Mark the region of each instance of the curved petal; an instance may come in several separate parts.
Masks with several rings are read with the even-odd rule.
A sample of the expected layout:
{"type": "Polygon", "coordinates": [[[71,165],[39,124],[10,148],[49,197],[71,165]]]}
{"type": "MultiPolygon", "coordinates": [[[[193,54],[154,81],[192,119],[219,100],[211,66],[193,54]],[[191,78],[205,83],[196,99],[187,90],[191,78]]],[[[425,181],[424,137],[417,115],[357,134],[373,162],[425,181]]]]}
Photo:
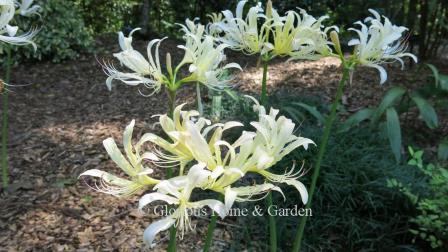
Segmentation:
{"type": "Polygon", "coordinates": [[[304,185],[304,184],[297,180],[293,179],[288,179],[283,182],[289,185],[294,186],[299,192],[301,196],[302,201],[304,205],[307,203],[308,199],[308,193],[306,188],[304,185]]]}
{"type": "Polygon", "coordinates": [[[197,208],[201,208],[205,206],[207,206],[209,207],[221,217],[221,219],[224,219],[227,214],[227,210],[225,204],[224,204],[220,201],[212,199],[205,199],[207,200],[203,200],[196,202],[193,203],[196,209],[197,208]]]}
{"type": "Polygon", "coordinates": [[[117,146],[113,138],[109,138],[105,140],[104,139],[103,144],[104,146],[111,159],[127,174],[130,176],[134,176],[137,174],[136,173],[131,165],[126,159],[121,152],[117,146]]]}
{"type": "Polygon", "coordinates": [[[154,240],[156,235],[161,232],[166,230],[172,226],[175,223],[176,219],[171,216],[169,216],[161,220],[157,221],[153,223],[147,228],[145,230],[143,235],[143,239],[146,244],[151,247],[156,246],[153,243],[154,240]]]}
{"type": "Polygon", "coordinates": [[[155,201],[163,201],[171,205],[174,204],[178,204],[179,202],[180,201],[176,198],[162,193],[156,192],[152,193],[146,194],[139,200],[139,205],[138,207],[140,210],[144,208],[143,207],[155,201]]]}

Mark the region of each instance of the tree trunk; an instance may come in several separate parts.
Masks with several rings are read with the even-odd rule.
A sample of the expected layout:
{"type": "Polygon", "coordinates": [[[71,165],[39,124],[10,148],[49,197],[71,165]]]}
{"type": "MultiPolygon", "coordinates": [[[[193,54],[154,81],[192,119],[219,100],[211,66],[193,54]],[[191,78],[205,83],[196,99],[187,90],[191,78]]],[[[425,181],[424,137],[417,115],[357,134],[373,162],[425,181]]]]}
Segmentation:
{"type": "Polygon", "coordinates": [[[424,59],[426,58],[426,52],[427,48],[426,39],[428,32],[427,34],[428,14],[429,9],[428,6],[428,0],[422,0],[421,3],[421,8],[420,12],[421,16],[420,23],[419,52],[419,58],[424,59]]]}
{"type": "Polygon", "coordinates": [[[149,34],[149,20],[150,4],[150,0],[143,0],[142,6],[141,7],[140,20],[139,24],[142,29],[141,30],[141,34],[145,35],[143,36],[148,36],[149,34]]]}

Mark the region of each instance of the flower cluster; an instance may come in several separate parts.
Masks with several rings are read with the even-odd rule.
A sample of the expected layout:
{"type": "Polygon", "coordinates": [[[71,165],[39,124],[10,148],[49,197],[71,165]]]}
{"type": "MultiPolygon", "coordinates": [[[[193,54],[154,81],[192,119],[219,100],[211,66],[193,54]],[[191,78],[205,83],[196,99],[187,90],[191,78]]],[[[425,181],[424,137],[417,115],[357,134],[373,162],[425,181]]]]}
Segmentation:
{"type": "Polygon", "coordinates": [[[31,44],[36,50],[36,45],[31,39],[36,35],[38,31],[37,29],[33,29],[21,35],[17,35],[19,27],[11,25],[9,24],[13,19],[16,12],[18,13],[23,16],[29,16],[34,14],[38,14],[40,7],[39,5],[33,5],[33,0],[23,0],[20,2],[13,0],[0,0],[0,41],[11,44],[18,45],[22,45],[31,44]],[[16,11],[16,7],[19,9],[16,11]]]}
{"type": "Polygon", "coordinates": [[[355,23],[361,26],[361,30],[350,28],[349,30],[355,31],[358,34],[359,38],[350,40],[348,44],[350,46],[355,46],[354,56],[356,61],[358,64],[376,68],[380,73],[380,83],[383,84],[387,79],[387,71],[379,64],[384,63],[389,63],[395,61],[399,61],[403,68],[404,64],[402,57],[410,57],[417,63],[417,57],[410,53],[406,53],[407,44],[402,35],[407,29],[406,27],[393,25],[387,17],[384,17],[384,23],[383,23],[380,15],[375,11],[369,8],[374,17],[367,17],[364,22],[359,21],[355,23]],[[370,26],[366,25],[370,22],[370,26]]]}
{"type": "Polygon", "coordinates": [[[122,51],[113,55],[124,66],[132,72],[124,72],[117,70],[112,64],[105,64],[104,68],[106,73],[109,77],[106,82],[109,89],[111,89],[113,80],[118,80],[129,85],[143,85],[153,90],[152,94],[159,91],[163,86],[172,91],[176,90],[185,83],[194,83],[198,82],[210,88],[216,89],[225,86],[226,82],[221,80],[221,76],[226,69],[234,68],[242,70],[238,64],[233,63],[222,65],[226,58],[224,52],[227,45],[220,45],[216,46],[213,38],[205,33],[205,27],[187,19],[185,25],[181,25],[184,36],[185,44],[177,46],[185,52],[183,59],[173,69],[171,54],[166,54],[165,71],[162,67],[160,60],[159,48],[161,43],[164,39],[155,39],[149,42],[147,49],[148,60],[139,52],[132,47],[132,34],[139,29],[134,29],[127,38],[121,31],[119,34],[119,43],[122,51]],[[183,78],[178,78],[179,70],[184,66],[188,66],[188,74],[183,78]]]}
{"type": "Polygon", "coordinates": [[[172,214],[151,224],[144,233],[144,241],[151,246],[156,235],[174,225],[178,229],[181,236],[191,226],[188,211],[208,206],[223,219],[235,202],[259,200],[271,190],[282,192],[278,185],[282,183],[295,187],[299,193],[303,202],[307,202],[308,195],[305,187],[298,179],[303,173],[302,169],[295,171],[294,166],[283,174],[275,174],[269,169],[294,150],[300,147],[307,149],[309,144],[315,144],[312,140],[294,135],[295,124],[289,119],[279,115],[279,111],[272,108],[268,111],[251,97],[255,101],[254,109],[258,114],[259,120],[250,123],[254,131],[243,131],[235,141],[230,142],[223,139],[223,135],[228,129],[245,126],[241,123],[233,121],[213,124],[207,119],[199,116],[198,111],[183,111],[183,105],[176,107],[172,119],[166,115],[159,116],[159,123],[167,138],[166,139],[151,133],[144,134],[134,147],[131,140],[134,126],[134,120],[126,127],[123,137],[123,144],[126,157],[119,150],[113,139],[105,139],[104,145],[112,160],[128,175],[130,179],[124,179],[103,171],[95,169],[84,172],[79,176],[92,176],[100,179],[94,186],[96,190],[117,196],[127,196],[151,188],[153,192],[144,195],[139,202],[140,209],[155,201],[162,201],[177,208],[172,214]],[[192,201],[191,197],[194,189],[209,190],[224,195],[224,202],[214,199],[207,199],[192,201]],[[158,179],[151,177],[153,170],[149,166],[164,169],[168,167],[179,167],[179,175],[168,179],[158,179]],[[259,174],[264,179],[264,183],[245,186],[234,185],[249,173],[259,174]],[[143,148],[148,141],[154,146],[147,152],[143,148]]]}
{"type": "MultiPolygon", "coordinates": [[[[298,12],[291,10],[284,15],[280,15],[272,6],[272,1],[268,1],[265,12],[260,4],[251,7],[244,18],[244,7],[247,1],[239,1],[235,14],[228,10],[223,11],[221,15],[212,15],[212,22],[209,26],[209,33],[216,37],[217,41],[228,46],[229,48],[249,54],[259,54],[263,60],[268,61],[277,56],[290,57],[290,59],[317,59],[328,56],[337,56],[331,49],[332,44],[340,55],[341,53],[339,41],[329,41],[327,34],[331,31],[337,35],[339,30],[337,26],[323,27],[322,22],[329,17],[325,16],[316,19],[301,8],[298,12]]],[[[379,64],[398,61],[403,65],[402,57],[410,57],[417,63],[417,57],[410,53],[406,53],[407,44],[402,34],[408,29],[401,26],[393,25],[388,18],[384,17],[384,21],[376,11],[369,9],[374,17],[367,17],[364,22],[359,21],[355,23],[361,26],[361,31],[353,28],[348,29],[358,33],[359,38],[350,40],[348,46],[356,46],[353,55],[349,56],[350,66],[362,65],[378,69],[380,73],[380,83],[383,84],[387,78],[386,70],[379,64]]],[[[344,58],[343,54],[338,56],[344,58]]]]}
{"type": "Polygon", "coordinates": [[[294,59],[315,59],[324,56],[331,56],[331,51],[326,34],[332,27],[323,28],[322,21],[326,19],[326,16],[317,19],[310,15],[304,9],[299,9],[300,13],[291,10],[287,12],[285,16],[281,16],[272,6],[271,0],[269,1],[265,13],[260,3],[250,8],[245,18],[243,16],[244,7],[247,1],[240,1],[237,6],[235,16],[231,11],[227,10],[222,12],[224,18],[219,18],[215,15],[210,26],[211,33],[217,36],[219,42],[227,45],[231,48],[249,54],[260,54],[264,60],[269,60],[277,56],[288,56],[294,59]]]}

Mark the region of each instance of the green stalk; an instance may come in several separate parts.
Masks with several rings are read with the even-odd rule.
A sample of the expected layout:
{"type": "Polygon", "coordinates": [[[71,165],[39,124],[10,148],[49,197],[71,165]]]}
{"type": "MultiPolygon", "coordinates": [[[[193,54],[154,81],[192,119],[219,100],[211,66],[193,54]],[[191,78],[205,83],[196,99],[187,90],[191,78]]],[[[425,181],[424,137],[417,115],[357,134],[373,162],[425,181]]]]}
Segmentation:
{"type": "Polygon", "coordinates": [[[169,105],[169,116],[172,117],[173,117],[173,113],[175,108],[176,96],[176,90],[172,90],[168,89],[167,90],[169,105]]]}
{"type": "MultiPolygon", "coordinates": [[[[336,96],[331,108],[330,116],[327,119],[325,124],[323,136],[321,140],[317,159],[312,177],[311,187],[310,188],[308,201],[305,208],[311,208],[312,198],[316,187],[316,183],[320,173],[321,164],[326,150],[332,126],[334,122],[336,117],[336,113],[338,105],[342,97],[345,84],[349,74],[349,67],[344,67],[343,75],[339,83],[336,96]]],[[[307,220],[307,216],[303,216],[300,222],[299,226],[294,243],[292,251],[296,252],[300,251],[302,239],[303,239],[304,230],[307,220]]]]}
{"type": "MultiPolygon", "coordinates": [[[[277,233],[276,222],[275,217],[269,214],[268,213],[269,218],[269,222],[270,242],[270,251],[272,252],[276,252],[277,250],[277,233]]],[[[269,207],[273,205],[272,194],[272,192],[269,192],[266,198],[266,202],[268,206],[269,207]]]]}
{"type": "Polygon", "coordinates": [[[176,229],[174,225],[172,226],[171,226],[169,230],[170,236],[169,243],[167,251],[170,252],[175,252],[176,250],[176,229]]]}
{"type": "MultiPolygon", "coordinates": [[[[175,110],[176,94],[176,90],[167,89],[169,104],[169,115],[172,119],[173,118],[174,108],[175,110]]],[[[169,230],[170,236],[169,243],[167,251],[171,252],[175,252],[176,250],[176,230],[175,225],[171,226],[169,230]]],[[[168,179],[172,177],[173,175],[172,167],[168,167],[167,170],[167,177],[168,179]]],[[[183,170],[183,168],[180,169],[183,170]]]]}
{"type": "Polygon", "coordinates": [[[261,104],[265,106],[267,101],[267,81],[268,65],[269,61],[267,60],[262,60],[263,64],[263,77],[262,82],[261,99],[261,104]]]}
{"type": "MultiPolygon", "coordinates": [[[[270,251],[273,252],[277,251],[277,240],[276,225],[276,221],[274,216],[269,215],[269,221],[270,243],[270,251]]],[[[266,60],[262,59],[263,65],[263,78],[262,80],[261,103],[264,107],[265,106],[267,105],[267,80],[268,68],[269,60],[266,60]]],[[[272,194],[273,193],[269,192],[266,198],[266,204],[269,210],[273,203],[272,200],[272,194]]]]}
{"type": "Polygon", "coordinates": [[[201,96],[201,87],[199,82],[197,83],[196,84],[196,96],[197,108],[200,115],[201,116],[203,116],[203,106],[201,96]]]}
{"type": "MultiPolygon", "coordinates": [[[[206,238],[203,249],[203,252],[207,252],[211,249],[210,248],[213,238],[213,234],[216,227],[217,219],[218,215],[217,214],[213,212],[210,223],[209,222],[206,238]]],[[[219,200],[222,201],[223,199],[223,195],[220,195],[219,200]]]]}
{"type": "MultiPolygon", "coordinates": [[[[8,142],[8,92],[5,87],[3,97],[3,102],[2,125],[2,141],[1,156],[2,176],[2,180],[3,188],[7,188],[9,181],[8,155],[8,150],[7,146],[8,142]]],[[[12,62],[11,61],[11,48],[8,46],[6,46],[7,59],[6,64],[6,70],[5,83],[9,83],[10,79],[12,62]]]]}

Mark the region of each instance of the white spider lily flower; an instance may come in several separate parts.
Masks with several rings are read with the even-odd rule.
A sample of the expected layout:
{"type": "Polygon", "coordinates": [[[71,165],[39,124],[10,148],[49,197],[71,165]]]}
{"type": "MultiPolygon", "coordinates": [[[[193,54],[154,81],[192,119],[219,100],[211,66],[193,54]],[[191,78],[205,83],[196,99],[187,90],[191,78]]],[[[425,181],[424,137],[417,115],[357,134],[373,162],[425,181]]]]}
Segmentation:
{"type": "Polygon", "coordinates": [[[210,29],[216,33],[221,32],[225,33],[223,37],[218,37],[218,41],[227,45],[234,50],[241,51],[247,54],[255,54],[259,53],[262,55],[266,54],[270,49],[265,44],[269,31],[265,22],[260,28],[257,21],[261,18],[265,19],[266,18],[263,13],[263,8],[261,7],[261,3],[250,8],[245,18],[243,16],[244,7],[247,1],[240,1],[237,6],[235,16],[229,9],[222,12],[224,18],[221,20],[210,25],[210,29]]]}
{"type": "Polygon", "coordinates": [[[191,75],[182,80],[188,82],[198,81],[212,89],[222,89],[228,82],[228,80],[222,80],[222,76],[226,69],[236,68],[242,71],[242,69],[238,63],[231,63],[224,65],[222,64],[226,59],[224,52],[224,49],[229,46],[223,44],[216,46],[215,43],[214,38],[205,34],[205,26],[199,23],[187,19],[185,25],[179,24],[182,28],[181,30],[186,34],[183,37],[186,42],[185,46],[180,45],[179,47],[185,51],[185,55],[178,67],[189,63],[189,71],[191,75]]]}
{"type": "Polygon", "coordinates": [[[120,61],[120,63],[133,72],[129,73],[121,72],[112,65],[106,63],[103,67],[105,72],[108,76],[106,83],[109,90],[111,90],[113,80],[118,80],[128,85],[136,86],[142,84],[146,87],[153,90],[152,94],[159,92],[163,84],[167,83],[168,79],[162,72],[159,56],[159,49],[160,43],[164,40],[155,39],[149,42],[147,49],[148,60],[139,52],[132,47],[132,36],[134,32],[139,30],[139,28],[132,30],[127,38],[121,31],[119,34],[119,44],[122,51],[113,55],[120,61]],[[153,48],[155,45],[155,54],[153,57],[153,48]]]}
{"type": "Polygon", "coordinates": [[[194,159],[194,156],[191,149],[186,144],[184,140],[186,139],[180,137],[187,132],[186,124],[189,122],[196,124],[192,127],[196,127],[200,131],[207,125],[212,123],[208,120],[200,117],[195,123],[193,118],[199,116],[199,112],[193,110],[191,111],[181,111],[185,104],[181,104],[174,109],[172,118],[165,114],[159,116],[159,122],[163,130],[168,136],[169,140],[167,140],[154,134],[150,133],[145,134],[141,139],[146,139],[156,145],[155,153],[159,160],[154,163],[162,167],[172,167],[180,165],[182,168],[194,159]]]}
{"type": "Polygon", "coordinates": [[[355,56],[358,64],[376,68],[380,73],[380,84],[383,84],[387,79],[387,71],[380,65],[383,63],[390,63],[398,60],[404,68],[404,63],[401,57],[410,57],[417,63],[417,57],[410,53],[406,53],[407,44],[402,35],[407,29],[406,27],[393,25],[388,18],[383,16],[384,20],[383,24],[382,18],[376,11],[369,9],[373,16],[365,19],[364,23],[360,21],[354,23],[361,26],[360,30],[352,28],[348,29],[356,32],[360,38],[350,40],[348,44],[351,46],[355,46],[354,56],[355,56]],[[369,28],[365,23],[367,23],[370,22],[369,28]]]}
{"type": "Polygon", "coordinates": [[[275,56],[290,56],[294,59],[316,59],[322,57],[331,55],[331,50],[329,46],[330,42],[327,41],[327,32],[333,28],[337,30],[337,27],[328,27],[323,29],[322,21],[328,18],[328,16],[323,16],[317,19],[310,15],[304,10],[299,8],[300,14],[294,11],[288,11],[285,17],[280,16],[276,10],[272,8],[272,17],[269,22],[273,35],[273,44],[268,43],[272,50],[272,54],[275,56]]]}
{"type": "Polygon", "coordinates": [[[203,37],[205,28],[203,25],[197,24],[187,19],[186,25],[181,25],[183,30],[186,34],[184,37],[186,44],[177,46],[185,51],[185,55],[183,59],[176,67],[173,72],[171,56],[168,52],[166,59],[166,74],[162,69],[160,61],[159,50],[160,44],[163,40],[156,39],[149,42],[147,50],[148,60],[140,53],[132,48],[132,34],[139,29],[134,29],[127,38],[123,33],[119,33],[119,43],[122,51],[113,55],[119,60],[122,65],[131,70],[131,72],[127,73],[119,71],[112,65],[108,64],[104,64],[105,73],[109,76],[106,81],[109,90],[111,89],[113,80],[119,80],[126,84],[135,86],[142,84],[148,88],[153,89],[153,93],[159,92],[162,86],[166,86],[170,91],[177,90],[183,83],[194,83],[199,82],[211,88],[220,88],[227,83],[219,80],[226,69],[235,68],[241,69],[240,65],[233,63],[222,65],[225,59],[224,50],[226,46],[215,46],[213,38],[203,37]],[[183,79],[177,78],[178,72],[182,66],[189,64],[189,75],[183,79]]]}
{"type": "Polygon", "coordinates": [[[18,3],[19,7],[19,11],[20,15],[29,17],[35,14],[40,16],[40,14],[38,13],[41,9],[41,6],[37,5],[33,5],[33,1],[35,0],[22,0],[22,1],[18,3]]]}
{"type": "Polygon", "coordinates": [[[126,156],[125,158],[113,139],[109,138],[103,141],[103,144],[110,157],[125,174],[129,176],[132,180],[123,179],[109,173],[100,170],[94,169],[86,171],[78,177],[88,176],[100,178],[100,183],[95,185],[93,188],[98,191],[120,197],[124,197],[129,196],[144,188],[158,183],[159,181],[148,176],[150,174],[154,171],[143,164],[143,160],[158,161],[157,157],[153,153],[148,152],[141,154],[141,146],[146,141],[139,141],[139,143],[133,147],[131,141],[135,121],[133,120],[126,128],[123,134],[123,143],[126,156]]]}
{"type": "Polygon", "coordinates": [[[16,45],[24,45],[31,44],[36,51],[37,47],[36,44],[31,39],[38,33],[39,29],[33,29],[21,35],[17,35],[18,27],[16,26],[10,26],[9,23],[13,18],[15,13],[15,4],[13,0],[0,0],[0,41],[11,44],[16,45]]]}
{"type": "Polygon", "coordinates": [[[303,174],[301,169],[294,174],[294,166],[283,175],[278,175],[268,172],[267,170],[283,158],[294,150],[302,146],[306,151],[310,144],[315,144],[311,139],[295,136],[294,133],[295,124],[289,119],[283,116],[278,116],[279,111],[275,109],[271,108],[269,114],[266,114],[265,108],[259,104],[253,97],[247,96],[255,102],[254,111],[259,112],[259,121],[250,123],[257,131],[254,140],[255,149],[252,156],[256,163],[249,171],[258,173],[262,175],[269,181],[277,183],[284,183],[295,187],[299,192],[304,204],[307,202],[308,196],[307,190],[303,184],[296,179],[300,178],[303,174]]]}
{"type": "Polygon", "coordinates": [[[186,51],[186,55],[189,55],[186,62],[190,63],[189,68],[190,75],[182,81],[189,82],[196,81],[201,83],[212,89],[222,89],[228,82],[228,80],[222,80],[222,76],[226,69],[236,68],[242,71],[242,69],[238,63],[230,63],[223,66],[222,65],[226,58],[223,50],[229,45],[221,44],[215,47],[214,39],[210,36],[206,36],[203,40],[201,37],[197,37],[191,34],[187,34],[187,37],[191,37],[191,41],[195,43],[187,43],[187,47],[179,46],[186,51]]]}
{"type": "Polygon", "coordinates": [[[119,44],[122,52],[113,54],[119,60],[121,64],[133,71],[132,73],[123,73],[118,71],[112,66],[105,66],[105,70],[109,77],[106,82],[109,89],[111,89],[113,79],[117,79],[129,85],[146,84],[144,85],[150,88],[154,88],[155,92],[159,91],[162,84],[167,78],[162,73],[159,57],[159,47],[162,40],[156,39],[149,42],[147,50],[149,61],[139,52],[133,49],[132,44],[132,36],[134,32],[140,30],[139,28],[132,30],[128,37],[125,37],[121,31],[119,34],[119,44]],[[154,45],[156,45],[155,52],[155,59],[152,52],[154,45]]]}
{"type": "Polygon", "coordinates": [[[181,169],[187,164],[194,160],[207,164],[208,169],[213,171],[216,167],[222,164],[221,159],[216,157],[217,145],[222,144],[221,136],[224,131],[234,127],[242,126],[242,124],[237,122],[228,122],[225,124],[217,124],[211,125],[210,120],[200,117],[198,112],[194,110],[188,111],[181,111],[185,103],[176,107],[173,113],[173,119],[165,115],[159,116],[159,122],[163,130],[171,140],[169,141],[151,133],[145,134],[142,138],[152,142],[162,150],[156,149],[155,153],[159,160],[154,163],[166,167],[180,165],[181,169]],[[214,131],[209,141],[206,140],[208,135],[213,129],[214,131]]]}
{"type": "Polygon", "coordinates": [[[295,136],[294,133],[295,124],[289,119],[284,116],[278,116],[279,110],[271,108],[269,114],[266,113],[266,109],[259,104],[257,100],[250,96],[246,96],[254,101],[256,103],[253,107],[254,111],[259,113],[259,122],[251,122],[251,124],[257,131],[254,140],[254,144],[256,147],[254,155],[258,157],[257,169],[262,170],[266,169],[274,165],[284,157],[297,148],[303,146],[305,150],[307,149],[309,144],[315,144],[313,141],[307,138],[299,137],[295,136]]]}
{"type": "Polygon", "coordinates": [[[174,179],[163,181],[153,188],[158,191],[143,196],[139,202],[139,209],[141,209],[147,205],[155,201],[163,201],[171,205],[177,205],[177,209],[170,215],[161,220],[152,223],[144,232],[144,240],[147,245],[154,246],[153,242],[157,234],[167,229],[173,225],[179,230],[180,237],[183,238],[184,234],[188,229],[193,230],[190,219],[191,210],[197,209],[201,209],[207,206],[215,212],[223,219],[226,215],[226,209],[224,204],[217,200],[211,199],[207,199],[194,202],[190,202],[190,199],[193,189],[202,187],[206,185],[211,175],[211,172],[205,169],[205,163],[199,163],[191,168],[186,176],[173,178],[174,179]]]}

